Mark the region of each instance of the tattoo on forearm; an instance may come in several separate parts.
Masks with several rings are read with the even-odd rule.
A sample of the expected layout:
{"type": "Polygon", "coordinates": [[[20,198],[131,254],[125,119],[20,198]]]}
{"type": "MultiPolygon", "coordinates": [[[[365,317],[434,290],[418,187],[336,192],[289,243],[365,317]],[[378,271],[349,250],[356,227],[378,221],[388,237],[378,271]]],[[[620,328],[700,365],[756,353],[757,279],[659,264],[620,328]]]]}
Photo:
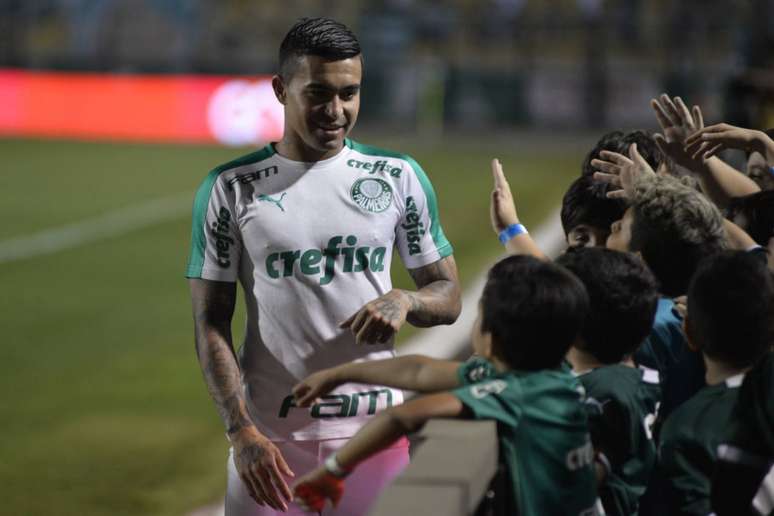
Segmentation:
{"type": "Polygon", "coordinates": [[[389,299],[381,299],[377,302],[375,307],[381,315],[391,321],[394,321],[399,319],[401,315],[401,309],[397,302],[393,300],[389,299]]]}
{"type": "Polygon", "coordinates": [[[235,299],[233,286],[216,287],[207,288],[204,295],[193,295],[196,342],[196,350],[208,390],[225,425],[229,434],[236,432],[252,424],[247,409],[244,396],[240,370],[233,347],[230,326],[235,299]]]}
{"type": "Polygon", "coordinates": [[[421,327],[453,323],[458,315],[461,308],[459,284],[457,277],[456,266],[452,257],[448,257],[427,266],[411,270],[410,273],[419,290],[410,294],[412,306],[407,319],[412,325],[421,327]]]}

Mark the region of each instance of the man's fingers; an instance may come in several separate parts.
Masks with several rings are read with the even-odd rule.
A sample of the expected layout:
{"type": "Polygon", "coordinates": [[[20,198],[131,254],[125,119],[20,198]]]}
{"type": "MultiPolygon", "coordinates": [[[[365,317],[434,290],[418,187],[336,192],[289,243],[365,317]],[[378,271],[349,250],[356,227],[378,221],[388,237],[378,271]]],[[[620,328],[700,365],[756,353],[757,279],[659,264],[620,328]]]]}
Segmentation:
{"type": "Polygon", "coordinates": [[[361,309],[356,315],[353,320],[349,327],[353,334],[357,335],[368,316],[367,310],[361,309]]]}
{"type": "Polygon", "coordinates": [[[239,473],[240,477],[245,485],[250,495],[257,504],[261,506],[265,506],[265,502],[262,496],[262,491],[258,485],[254,482],[251,476],[243,473],[239,473]]]}
{"type": "Polygon", "coordinates": [[[669,156],[671,152],[670,153],[669,145],[664,136],[659,133],[654,134],[654,139],[657,145],[661,151],[665,156],[669,156]]]}
{"type": "Polygon", "coordinates": [[[636,143],[632,143],[629,148],[629,155],[633,162],[638,166],[640,171],[644,173],[649,173],[653,172],[652,168],[650,165],[638,151],[636,143]]]}
{"type": "Polygon", "coordinates": [[[285,460],[281,453],[278,451],[276,458],[277,465],[283,474],[291,477],[295,477],[294,473],[285,460]]]}
{"type": "Polygon", "coordinates": [[[619,175],[615,174],[608,174],[600,172],[595,172],[593,176],[594,180],[602,182],[611,184],[611,185],[620,187],[621,185],[620,179],[619,175]]]}
{"type": "Polygon", "coordinates": [[[276,461],[274,465],[268,470],[272,480],[273,484],[279,489],[280,493],[284,498],[288,502],[292,501],[293,497],[292,492],[287,484],[284,479],[278,468],[276,461]]]}
{"type": "MultiPolygon", "coordinates": [[[[255,474],[263,490],[265,498],[271,507],[278,510],[288,510],[285,504],[278,495],[274,485],[273,486],[271,475],[264,469],[260,468],[260,471],[256,471],[255,474]]],[[[259,467],[255,468],[259,470],[259,467]]]]}
{"type": "Polygon", "coordinates": [[[600,158],[605,161],[612,162],[621,166],[630,165],[633,163],[631,160],[624,155],[616,152],[605,150],[600,151],[600,158]]]}

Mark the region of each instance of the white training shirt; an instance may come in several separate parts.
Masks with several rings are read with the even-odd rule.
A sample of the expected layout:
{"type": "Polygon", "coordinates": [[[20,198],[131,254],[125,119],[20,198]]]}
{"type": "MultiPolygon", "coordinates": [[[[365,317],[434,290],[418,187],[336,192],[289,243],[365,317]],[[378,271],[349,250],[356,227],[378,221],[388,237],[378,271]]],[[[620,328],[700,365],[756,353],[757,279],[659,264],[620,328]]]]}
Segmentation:
{"type": "Polygon", "coordinates": [[[214,169],[200,186],[194,202],[191,252],[186,277],[241,283],[245,292],[247,316],[246,337],[239,357],[249,410],[260,431],[273,440],[313,440],[348,437],[354,434],[374,412],[402,402],[402,391],[373,385],[345,384],[310,408],[295,408],[290,388],[314,371],[352,361],[394,357],[393,343],[356,345],[353,333],[338,326],[367,303],[391,290],[390,269],[393,245],[397,247],[405,266],[411,269],[431,264],[453,253],[440,225],[434,191],[422,168],[410,157],[362,145],[347,139],[341,152],[332,158],[312,163],[295,162],[278,155],[272,145],[214,169]]]}

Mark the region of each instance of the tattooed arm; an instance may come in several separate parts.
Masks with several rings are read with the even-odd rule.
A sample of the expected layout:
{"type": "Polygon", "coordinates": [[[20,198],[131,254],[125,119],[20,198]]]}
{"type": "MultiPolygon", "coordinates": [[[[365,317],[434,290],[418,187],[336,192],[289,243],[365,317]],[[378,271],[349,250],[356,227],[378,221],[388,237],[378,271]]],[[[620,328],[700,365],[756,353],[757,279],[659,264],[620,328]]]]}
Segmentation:
{"type": "Polygon", "coordinates": [[[233,446],[235,466],[252,497],[260,505],[267,505],[278,510],[286,510],[287,506],[283,499],[291,501],[291,493],[281,473],[289,476],[293,474],[278,449],[257,430],[250,417],[246,405],[240,371],[232,343],[231,324],[236,296],[236,284],[191,278],[189,282],[191,293],[195,330],[196,351],[208,390],[227,429],[227,435],[233,446]]]}
{"type": "Polygon", "coordinates": [[[460,290],[456,264],[452,255],[428,265],[409,271],[418,289],[414,291],[395,289],[368,303],[350,318],[341,324],[341,328],[349,328],[355,335],[358,343],[385,342],[395,334],[406,321],[415,326],[424,327],[453,323],[459,315],[461,308],[460,290]]]}

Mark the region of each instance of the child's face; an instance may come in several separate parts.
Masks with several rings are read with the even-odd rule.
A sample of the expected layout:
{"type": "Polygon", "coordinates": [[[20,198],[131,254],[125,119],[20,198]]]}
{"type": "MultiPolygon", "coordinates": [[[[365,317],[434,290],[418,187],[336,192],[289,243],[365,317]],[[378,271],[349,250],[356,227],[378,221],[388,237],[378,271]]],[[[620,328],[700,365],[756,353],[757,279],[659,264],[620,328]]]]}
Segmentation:
{"type": "Polygon", "coordinates": [[[485,358],[491,358],[491,334],[487,332],[482,332],[481,326],[482,322],[482,312],[480,302],[478,305],[478,314],[471,333],[471,338],[473,350],[474,353],[485,358]]]}
{"type": "Polygon", "coordinates": [[[606,242],[606,248],[623,252],[627,252],[630,250],[631,236],[631,228],[634,216],[632,208],[628,208],[624,214],[622,219],[613,223],[611,226],[611,232],[606,242]]]}
{"type": "Polygon", "coordinates": [[[586,247],[605,246],[606,239],[610,233],[609,228],[602,228],[585,224],[580,224],[570,230],[567,234],[567,239],[568,247],[586,247]]]}

